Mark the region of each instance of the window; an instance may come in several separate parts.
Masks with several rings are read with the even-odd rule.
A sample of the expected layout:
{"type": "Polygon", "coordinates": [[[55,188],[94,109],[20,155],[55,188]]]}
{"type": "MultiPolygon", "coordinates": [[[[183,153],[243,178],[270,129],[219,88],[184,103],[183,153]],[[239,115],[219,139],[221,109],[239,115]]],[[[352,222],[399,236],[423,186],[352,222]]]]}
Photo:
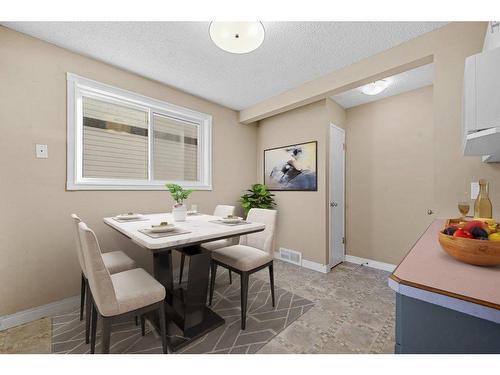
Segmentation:
{"type": "Polygon", "coordinates": [[[211,190],[211,116],[133,93],[93,81],[68,73],[68,175],[67,186],[68,190],[154,190],[164,189],[164,183],[173,182],[188,188],[203,190],[211,190]]]}

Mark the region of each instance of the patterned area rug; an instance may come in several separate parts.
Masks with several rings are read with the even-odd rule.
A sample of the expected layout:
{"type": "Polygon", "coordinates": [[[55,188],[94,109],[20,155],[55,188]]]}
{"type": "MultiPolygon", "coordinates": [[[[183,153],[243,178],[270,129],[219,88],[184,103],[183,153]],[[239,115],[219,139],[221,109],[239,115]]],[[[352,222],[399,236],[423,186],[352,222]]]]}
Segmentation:
{"type": "MultiPolygon", "coordinates": [[[[240,316],[240,282],[237,275],[233,275],[233,284],[228,284],[227,272],[222,273],[217,279],[212,309],[225,319],[225,324],[177,352],[197,354],[206,353],[238,353],[254,353],[299,317],[309,310],[315,303],[276,286],[276,308],[272,307],[269,283],[255,277],[250,277],[250,283],[246,330],[240,330],[241,321],[240,316]]],[[[148,354],[161,353],[161,340],[155,331],[147,326],[146,335],[142,337],[138,326],[132,320],[118,322],[113,325],[111,340],[111,353],[148,354]]],[[[79,308],[62,315],[54,316],[52,320],[52,353],[89,353],[90,345],[85,344],[84,339],[85,324],[79,321],[79,308]]],[[[96,348],[96,353],[100,353],[100,330],[98,325],[96,348]]]]}

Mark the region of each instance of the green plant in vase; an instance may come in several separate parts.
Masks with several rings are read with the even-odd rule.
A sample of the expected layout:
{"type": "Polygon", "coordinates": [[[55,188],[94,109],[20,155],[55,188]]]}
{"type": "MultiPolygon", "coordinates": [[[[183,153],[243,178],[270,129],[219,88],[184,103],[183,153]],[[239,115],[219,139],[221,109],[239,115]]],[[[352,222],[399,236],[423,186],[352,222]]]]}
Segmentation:
{"type": "Polygon", "coordinates": [[[251,208],[255,208],[272,209],[276,206],[274,199],[274,194],[270,193],[270,192],[264,184],[253,184],[250,189],[247,190],[248,193],[245,194],[241,197],[240,202],[246,216],[251,208]]]}
{"type": "Polygon", "coordinates": [[[189,189],[184,189],[179,185],[170,183],[165,185],[174,201],[176,202],[173,207],[172,212],[173,217],[175,221],[185,221],[187,214],[187,209],[185,205],[184,206],[184,201],[190,196],[193,190],[189,189]]]}

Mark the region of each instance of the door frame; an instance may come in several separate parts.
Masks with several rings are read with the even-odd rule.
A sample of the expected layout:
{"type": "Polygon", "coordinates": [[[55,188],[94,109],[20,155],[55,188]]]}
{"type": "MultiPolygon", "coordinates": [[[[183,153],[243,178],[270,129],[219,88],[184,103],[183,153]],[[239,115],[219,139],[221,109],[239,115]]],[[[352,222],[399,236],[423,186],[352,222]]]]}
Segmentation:
{"type": "Polygon", "coordinates": [[[338,130],[343,134],[344,141],[343,156],[343,198],[343,212],[342,235],[344,239],[343,248],[343,260],[345,260],[346,251],[345,240],[346,225],[345,214],[346,210],[345,209],[346,185],[345,181],[346,171],[346,150],[345,146],[346,142],[346,134],[345,129],[337,126],[333,123],[329,123],[328,154],[328,200],[327,204],[328,214],[328,272],[338,264],[332,265],[331,262],[331,256],[332,248],[331,244],[332,236],[332,210],[330,206],[330,202],[332,202],[331,189],[332,180],[331,165],[331,161],[333,156],[331,151],[331,142],[333,135],[333,129],[338,130]]]}

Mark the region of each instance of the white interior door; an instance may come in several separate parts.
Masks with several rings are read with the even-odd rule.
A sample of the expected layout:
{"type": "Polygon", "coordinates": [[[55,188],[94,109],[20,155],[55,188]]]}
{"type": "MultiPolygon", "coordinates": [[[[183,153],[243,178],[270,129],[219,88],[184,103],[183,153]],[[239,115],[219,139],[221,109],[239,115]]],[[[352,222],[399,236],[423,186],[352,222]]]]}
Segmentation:
{"type": "Polygon", "coordinates": [[[344,261],[345,249],[345,155],[345,131],[331,123],[330,129],[329,191],[329,235],[330,243],[329,266],[332,267],[344,261]]]}

